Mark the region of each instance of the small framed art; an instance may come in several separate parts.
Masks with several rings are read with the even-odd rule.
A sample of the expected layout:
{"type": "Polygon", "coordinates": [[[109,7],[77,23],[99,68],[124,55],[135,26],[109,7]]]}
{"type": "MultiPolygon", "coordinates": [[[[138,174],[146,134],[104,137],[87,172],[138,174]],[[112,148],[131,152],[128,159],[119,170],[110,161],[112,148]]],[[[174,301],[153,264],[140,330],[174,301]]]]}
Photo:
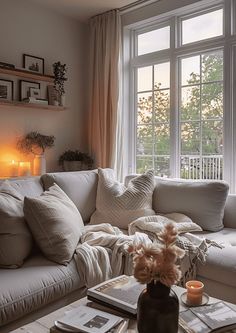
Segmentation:
{"type": "Polygon", "coordinates": [[[27,81],[23,80],[20,80],[20,99],[21,101],[25,99],[30,97],[30,88],[39,89],[40,89],[40,83],[36,82],[27,81]]]}
{"type": "Polygon", "coordinates": [[[40,88],[38,88],[30,87],[29,90],[29,97],[30,97],[39,98],[37,99],[41,98],[41,93],[40,88]]]}
{"type": "Polygon", "coordinates": [[[46,88],[48,88],[48,97],[49,105],[55,105],[59,104],[59,95],[57,91],[54,87],[55,86],[50,85],[46,88]]]}
{"type": "Polygon", "coordinates": [[[12,101],[13,99],[13,89],[14,85],[13,81],[10,80],[0,79],[0,100],[8,101],[12,101]]]}
{"type": "Polygon", "coordinates": [[[44,74],[44,59],[39,57],[34,56],[26,54],[23,54],[23,67],[27,70],[37,73],[42,74],[44,74]]]}

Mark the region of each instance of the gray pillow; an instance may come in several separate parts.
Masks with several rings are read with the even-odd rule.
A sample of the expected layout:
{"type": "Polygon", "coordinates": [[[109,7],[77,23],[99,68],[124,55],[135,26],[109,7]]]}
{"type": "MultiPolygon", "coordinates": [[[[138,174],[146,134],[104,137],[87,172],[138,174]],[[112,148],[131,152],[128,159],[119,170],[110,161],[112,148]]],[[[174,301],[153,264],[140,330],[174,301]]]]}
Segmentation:
{"type": "Polygon", "coordinates": [[[96,205],[96,210],[92,216],[90,222],[92,224],[109,223],[123,229],[128,229],[128,224],[134,220],[142,216],[152,215],[156,214],[152,208],[152,198],[154,187],[154,171],[150,170],[143,174],[132,179],[129,183],[127,187],[123,184],[115,180],[113,169],[99,169],[98,172],[99,177],[97,194],[96,205]]]}
{"type": "Polygon", "coordinates": [[[23,197],[10,185],[8,181],[5,181],[0,187],[0,267],[11,268],[18,267],[22,265],[25,258],[30,254],[32,246],[32,237],[30,232],[25,222],[23,210],[23,197]]]}
{"type": "Polygon", "coordinates": [[[213,231],[220,231],[223,227],[223,223],[224,209],[229,188],[228,184],[222,181],[198,180],[165,179],[167,178],[156,177],[156,185],[153,197],[154,202],[153,205],[157,214],[164,214],[176,212],[184,214],[188,216],[204,230],[213,231]]]}
{"type": "Polygon", "coordinates": [[[24,211],[26,220],[36,242],[41,250],[45,255],[49,259],[60,264],[66,264],[71,260],[80,238],[84,230],[84,225],[80,213],[74,204],[58,185],[55,184],[37,198],[31,198],[25,197],[24,202],[24,211]]]}

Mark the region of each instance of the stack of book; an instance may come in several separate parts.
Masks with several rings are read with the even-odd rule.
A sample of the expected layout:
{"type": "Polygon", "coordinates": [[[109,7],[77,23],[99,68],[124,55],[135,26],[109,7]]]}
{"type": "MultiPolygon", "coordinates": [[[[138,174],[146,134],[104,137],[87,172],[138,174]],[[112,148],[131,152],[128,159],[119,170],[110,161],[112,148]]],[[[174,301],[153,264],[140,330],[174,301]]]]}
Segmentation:
{"type": "Polygon", "coordinates": [[[46,99],[37,98],[33,97],[27,97],[29,98],[24,98],[22,101],[26,103],[31,103],[35,104],[48,105],[48,100],[46,99]]]}

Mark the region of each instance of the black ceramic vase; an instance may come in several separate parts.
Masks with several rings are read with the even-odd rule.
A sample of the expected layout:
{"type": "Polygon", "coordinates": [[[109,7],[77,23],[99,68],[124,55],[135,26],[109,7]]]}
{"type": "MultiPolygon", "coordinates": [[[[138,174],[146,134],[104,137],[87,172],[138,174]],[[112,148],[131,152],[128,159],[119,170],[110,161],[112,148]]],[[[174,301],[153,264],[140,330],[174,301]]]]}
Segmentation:
{"type": "Polygon", "coordinates": [[[177,333],[178,331],[179,302],[177,296],[172,289],[159,282],[152,282],[147,284],[147,288],[141,293],[138,300],[137,317],[137,325],[139,333],[177,333]]]}

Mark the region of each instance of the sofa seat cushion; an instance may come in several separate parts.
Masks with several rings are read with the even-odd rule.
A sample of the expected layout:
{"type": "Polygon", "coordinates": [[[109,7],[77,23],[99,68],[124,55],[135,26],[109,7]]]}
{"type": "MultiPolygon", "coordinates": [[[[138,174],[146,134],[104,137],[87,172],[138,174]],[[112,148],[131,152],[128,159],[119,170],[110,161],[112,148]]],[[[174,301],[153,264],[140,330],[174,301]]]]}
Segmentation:
{"type": "Polygon", "coordinates": [[[220,244],[224,245],[224,248],[220,249],[220,248],[214,246],[210,246],[209,251],[205,265],[198,264],[198,268],[197,273],[200,279],[202,277],[228,285],[236,287],[236,231],[235,229],[225,228],[219,232],[209,233],[205,232],[200,234],[201,236],[215,241],[220,244]]]}
{"type": "Polygon", "coordinates": [[[60,265],[50,261],[40,255],[31,257],[25,262],[21,268],[12,270],[6,269],[0,269],[0,325],[3,325],[33,311],[38,309],[55,300],[56,300],[73,291],[84,286],[84,284],[78,274],[74,260],[71,261],[68,266],[60,265]]]}

